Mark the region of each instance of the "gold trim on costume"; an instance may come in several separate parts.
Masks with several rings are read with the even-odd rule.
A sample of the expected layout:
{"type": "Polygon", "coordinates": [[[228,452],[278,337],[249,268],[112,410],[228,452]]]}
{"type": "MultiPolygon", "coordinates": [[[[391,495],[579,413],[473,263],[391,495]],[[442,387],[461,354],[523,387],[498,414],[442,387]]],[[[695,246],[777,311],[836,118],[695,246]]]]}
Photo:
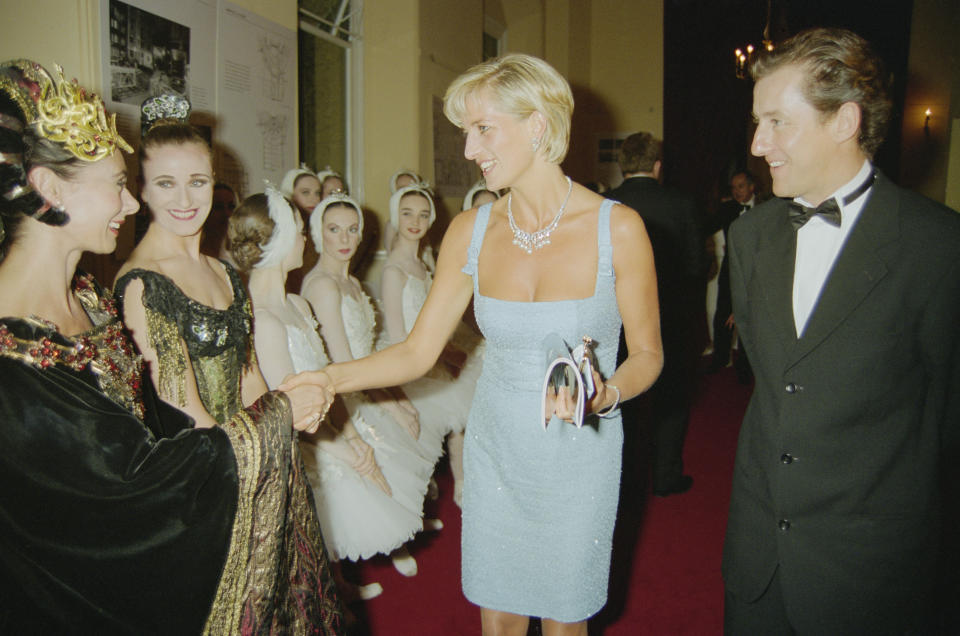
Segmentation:
{"type": "Polygon", "coordinates": [[[144,305],[150,345],[156,350],[158,359],[158,391],[162,397],[175,401],[178,406],[186,406],[186,355],[177,325],[174,321],[160,312],[151,309],[144,305]]]}
{"type": "Polygon", "coordinates": [[[79,159],[86,161],[98,161],[118,149],[128,152],[134,151],[116,130],[116,114],[107,115],[102,99],[94,93],[89,93],[75,81],[65,80],[62,67],[56,65],[57,77],[55,78],[37,63],[22,59],[6,63],[21,69],[25,77],[36,85],[18,85],[6,77],[0,80],[0,86],[18,103],[29,123],[45,138],[61,145],[79,159]]]}

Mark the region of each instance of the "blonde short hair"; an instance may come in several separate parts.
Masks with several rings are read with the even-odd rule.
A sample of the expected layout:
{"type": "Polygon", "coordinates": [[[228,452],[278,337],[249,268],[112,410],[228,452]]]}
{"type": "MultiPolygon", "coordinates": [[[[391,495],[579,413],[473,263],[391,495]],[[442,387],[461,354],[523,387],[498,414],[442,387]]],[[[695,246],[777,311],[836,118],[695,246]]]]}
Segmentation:
{"type": "Polygon", "coordinates": [[[526,54],[510,54],[474,66],[459,77],[448,87],[444,100],[444,114],[456,126],[462,128],[467,99],[481,90],[489,90],[502,111],[526,118],[536,111],[541,113],[546,121],[546,129],[541,139],[540,150],[548,162],[559,164],[565,158],[569,145],[571,124],[574,102],[569,84],[561,74],[543,60],[526,54]]]}

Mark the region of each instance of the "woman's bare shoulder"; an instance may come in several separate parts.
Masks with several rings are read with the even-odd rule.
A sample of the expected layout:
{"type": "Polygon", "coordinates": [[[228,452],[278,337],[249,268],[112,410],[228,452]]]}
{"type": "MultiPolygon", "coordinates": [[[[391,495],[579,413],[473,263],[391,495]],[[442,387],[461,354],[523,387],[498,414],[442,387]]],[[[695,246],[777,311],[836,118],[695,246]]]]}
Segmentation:
{"type": "Polygon", "coordinates": [[[159,263],[153,258],[145,257],[145,255],[134,252],[130,256],[123,264],[118,271],[115,279],[118,280],[130,271],[140,269],[160,273],[164,273],[161,268],[159,263]]]}
{"type": "Polygon", "coordinates": [[[388,263],[384,265],[381,276],[382,282],[389,284],[404,283],[408,275],[407,271],[402,266],[400,263],[388,263]]]}
{"type": "Polygon", "coordinates": [[[301,295],[309,300],[312,297],[330,297],[335,296],[339,298],[340,292],[338,284],[330,275],[325,272],[319,272],[313,271],[304,279],[301,290],[301,295]]]}
{"type": "Polygon", "coordinates": [[[641,216],[631,208],[623,204],[617,202],[612,206],[610,215],[611,233],[615,240],[622,235],[635,238],[646,237],[645,226],[641,216]]]}

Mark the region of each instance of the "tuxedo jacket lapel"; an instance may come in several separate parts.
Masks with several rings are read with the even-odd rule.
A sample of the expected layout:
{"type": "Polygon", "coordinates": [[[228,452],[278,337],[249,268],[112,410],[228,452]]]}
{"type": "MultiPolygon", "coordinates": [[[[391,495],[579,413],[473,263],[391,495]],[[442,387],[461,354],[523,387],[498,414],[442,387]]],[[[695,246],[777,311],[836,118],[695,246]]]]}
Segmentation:
{"type": "Polygon", "coordinates": [[[768,324],[776,326],[784,351],[789,353],[796,341],[792,305],[792,293],[796,246],[796,234],[789,222],[786,203],[769,213],[778,215],[768,240],[764,242],[757,255],[756,262],[760,265],[754,273],[755,285],[752,292],[761,294],[764,299],[763,307],[770,313],[767,317],[768,324]]]}
{"type": "MultiPolygon", "coordinates": [[[[899,218],[898,197],[893,187],[882,175],[878,175],[877,180],[857,222],[836,260],[834,266],[827,279],[802,337],[798,338],[790,357],[790,365],[796,364],[817,347],[862,303],[864,299],[887,273],[887,256],[890,252],[890,244],[896,240],[899,233],[899,218]]],[[[791,304],[791,327],[793,325],[791,304]]]]}

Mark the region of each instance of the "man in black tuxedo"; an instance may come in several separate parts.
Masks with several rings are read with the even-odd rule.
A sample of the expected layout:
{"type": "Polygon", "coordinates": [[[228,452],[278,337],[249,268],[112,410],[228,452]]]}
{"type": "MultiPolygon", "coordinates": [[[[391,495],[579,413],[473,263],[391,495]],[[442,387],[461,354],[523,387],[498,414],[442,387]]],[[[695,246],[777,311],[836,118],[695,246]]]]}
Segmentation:
{"type": "Polygon", "coordinates": [[[694,379],[697,316],[697,311],[702,304],[704,259],[702,237],[698,227],[696,205],[692,196],[663,186],[659,183],[663,144],[649,133],[636,133],[626,138],[621,147],[619,161],[625,180],[621,185],[605,195],[634,209],[643,219],[653,249],[657,279],[664,366],[660,376],[643,401],[650,410],[650,426],[653,493],[660,496],[682,493],[691,487],[692,477],[683,474],[682,454],[694,379]]]}
{"type": "MultiPolygon", "coordinates": [[[[715,313],[713,319],[713,354],[707,373],[714,373],[727,366],[731,357],[732,335],[734,326],[729,281],[729,264],[728,251],[726,247],[717,280],[717,296],[715,313]]],[[[713,217],[713,222],[708,226],[707,235],[712,235],[722,229],[726,246],[729,239],[728,235],[730,224],[742,214],[756,205],[755,180],[748,171],[740,171],[733,174],[730,180],[731,200],[721,203],[713,217]]],[[[738,379],[742,384],[748,384],[753,378],[747,357],[741,348],[735,361],[735,365],[738,379]]]]}
{"type": "Polygon", "coordinates": [[[938,582],[938,565],[951,554],[941,532],[955,533],[955,524],[941,525],[958,503],[955,496],[960,378],[960,214],[897,186],[873,168],[870,160],[883,138],[891,108],[888,76],[867,42],[845,29],[812,29],[794,36],[754,62],[754,114],[758,126],[750,150],[769,164],[776,198],[743,215],[730,227],[730,266],[734,317],[754,369],[756,386],[740,432],[722,568],[726,591],[725,630],[728,634],[921,634],[960,632],[936,615],[945,584],[938,582]]]}

